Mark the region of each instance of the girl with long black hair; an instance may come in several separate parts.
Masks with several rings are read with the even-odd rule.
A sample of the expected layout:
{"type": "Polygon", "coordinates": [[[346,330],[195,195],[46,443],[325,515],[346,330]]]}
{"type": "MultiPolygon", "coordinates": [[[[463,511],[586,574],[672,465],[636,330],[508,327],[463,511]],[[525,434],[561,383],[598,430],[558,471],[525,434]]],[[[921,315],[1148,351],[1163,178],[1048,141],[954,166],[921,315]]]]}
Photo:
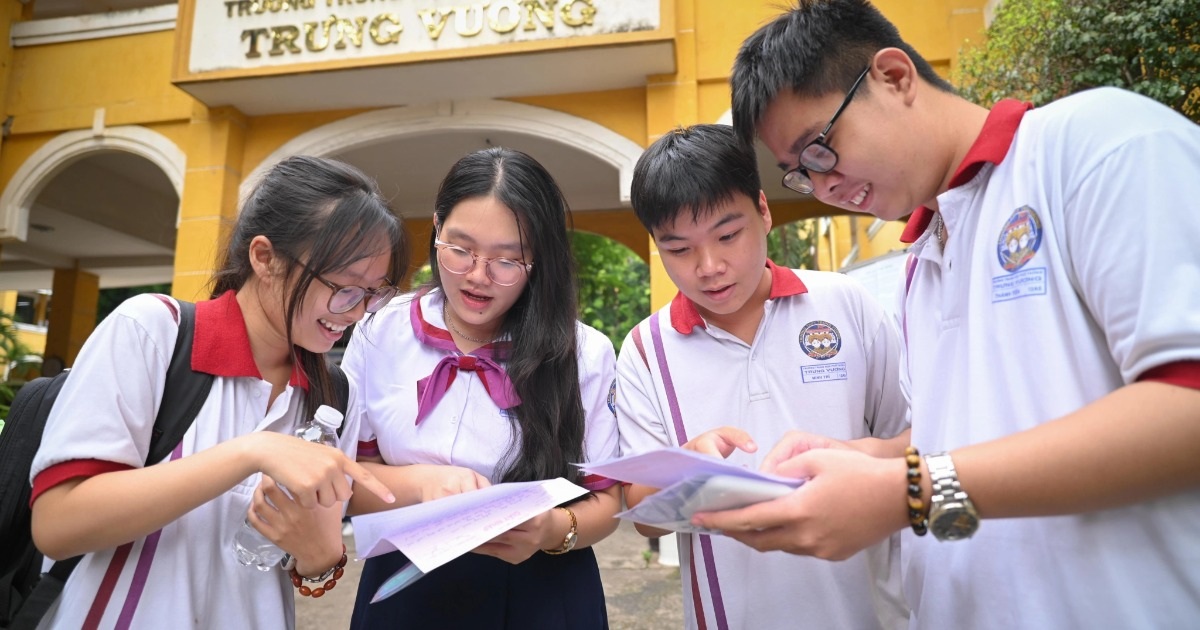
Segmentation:
{"type": "MultiPolygon", "coordinates": [[[[615,531],[619,496],[611,480],[582,478],[570,463],[608,458],[616,454],[614,347],[601,333],[577,321],[576,280],[566,225],[568,209],[563,195],[547,171],[527,154],[505,148],[490,148],[462,157],[443,180],[436,201],[429,260],[434,274],[430,285],[382,310],[354,334],[342,365],[363,390],[364,404],[358,459],[395,493],[398,505],[422,502],[499,483],[564,477],[593,491],[577,502],[547,511],[435,571],[393,597],[372,605],[368,603],[378,586],[408,561],[398,552],[369,559],[362,574],[352,628],[526,629],[533,628],[607,628],[607,617],[597,563],[590,546],[615,531]]],[[[351,503],[351,512],[370,512],[391,507],[360,493],[351,503]]]]}

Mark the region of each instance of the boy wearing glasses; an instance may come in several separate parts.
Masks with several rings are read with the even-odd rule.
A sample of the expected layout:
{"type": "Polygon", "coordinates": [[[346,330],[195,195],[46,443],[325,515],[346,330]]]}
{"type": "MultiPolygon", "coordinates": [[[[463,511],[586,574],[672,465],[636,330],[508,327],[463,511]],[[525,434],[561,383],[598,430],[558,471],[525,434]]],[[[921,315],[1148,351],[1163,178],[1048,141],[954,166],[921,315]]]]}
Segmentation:
{"type": "Polygon", "coordinates": [[[956,96],[874,8],[860,0],[806,1],[753,34],[739,53],[733,75],[733,118],[742,143],[760,137],[786,172],[784,184],[833,205],[893,220],[913,212],[905,237],[914,241],[904,297],[905,370],[913,420],[912,443],[926,459],[893,442],[885,459],[823,448],[816,437],[793,436],[777,447],[778,472],[810,479],[802,490],[780,501],[696,518],[755,547],[837,559],[912,525],[904,541],[904,588],[918,628],[1186,628],[1200,619],[1200,291],[1200,214],[1190,207],[1200,195],[1200,127],[1151,100],[1109,87],[1083,92],[1038,109],[1004,100],[988,111],[956,96]],[[831,130],[826,122],[864,65],[868,74],[831,130]]]}
{"type": "MultiPolygon", "coordinates": [[[[889,438],[906,431],[905,404],[898,380],[898,334],[880,307],[855,281],[841,274],[780,268],[767,258],[767,234],[773,222],[760,186],[754,150],[737,144],[732,128],[722,125],[698,125],[666,134],[645,151],[635,168],[631,194],[635,213],[654,239],[667,272],[680,291],[673,302],[631,330],[618,359],[618,420],[623,454],[629,455],[679,445],[757,469],[764,460],[754,443],[771,444],[799,427],[845,440],[889,438]]],[[[682,580],[687,628],[900,628],[908,624],[898,589],[898,548],[888,540],[839,564],[779,553],[762,554],[726,537],[689,534],[679,536],[682,580]]],[[[656,489],[633,485],[626,488],[626,501],[633,507],[656,489]]],[[[666,532],[638,525],[643,534],[656,537],[666,532]]]]}

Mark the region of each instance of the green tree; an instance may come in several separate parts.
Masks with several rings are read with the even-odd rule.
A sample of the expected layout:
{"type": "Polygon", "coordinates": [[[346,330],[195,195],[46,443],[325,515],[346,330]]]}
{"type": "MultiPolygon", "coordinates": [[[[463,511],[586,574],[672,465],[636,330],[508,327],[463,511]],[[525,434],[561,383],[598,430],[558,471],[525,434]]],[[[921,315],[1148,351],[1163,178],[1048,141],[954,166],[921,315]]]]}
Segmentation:
{"type": "MultiPolygon", "coordinates": [[[[0,363],[5,369],[13,362],[27,356],[36,354],[20,340],[13,315],[0,310],[0,363]]],[[[0,382],[0,418],[6,418],[12,401],[15,395],[15,387],[6,382],[0,382]]],[[[4,425],[0,420],[0,431],[4,425]]]]}
{"type": "Polygon", "coordinates": [[[7,364],[13,361],[35,353],[20,339],[15,320],[13,315],[0,310],[0,363],[7,364]]]}
{"type": "Polygon", "coordinates": [[[1006,0],[1000,6],[983,42],[962,51],[955,80],[965,98],[989,107],[1002,98],[1013,97],[1041,105],[1072,93],[1099,86],[1115,86],[1137,92],[1163,103],[1196,122],[1200,122],[1200,3],[1195,0],[1006,0]]]}
{"type": "Polygon", "coordinates": [[[768,255],[772,261],[781,266],[790,268],[811,269],[816,269],[815,258],[815,244],[816,224],[815,220],[803,220],[775,227],[768,233],[768,255]]]}
{"type": "Polygon", "coordinates": [[[171,291],[171,283],[130,287],[124,287],[104,289],[99,292],[96,323],[98,324],[122,303],[131,297],[145,293],[156,293],[169,295],[171,291]]]}
{"type": "Polygon", "coordinates": [[[577,231],[571,233],[572,247],[575,257],[579,282],[579,300],[580,320],[607,335],[618,351],[625,336],[632,327],[649,315],[649,268],[631,249],[603,236],[577,231]]]}

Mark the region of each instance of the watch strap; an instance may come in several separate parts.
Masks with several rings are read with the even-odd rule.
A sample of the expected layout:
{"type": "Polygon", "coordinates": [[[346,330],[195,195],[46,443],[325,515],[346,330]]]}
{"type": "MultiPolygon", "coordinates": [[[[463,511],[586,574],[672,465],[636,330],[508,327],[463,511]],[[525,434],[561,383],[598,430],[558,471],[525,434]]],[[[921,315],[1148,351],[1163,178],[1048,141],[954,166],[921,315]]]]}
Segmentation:
{"type": "Polygon", "coordinates": [[[570,521],[570,528],[565,536],[562,544],[559,548],[550,550],[544,549],[542,551],[551,555],[558,555],[566,553],[573,549],[577,541],[578,525],[577,518],[572,510],[564,506],[559,506],[554,509],[559,509],[565,511],[569,517],[570,521]]]}

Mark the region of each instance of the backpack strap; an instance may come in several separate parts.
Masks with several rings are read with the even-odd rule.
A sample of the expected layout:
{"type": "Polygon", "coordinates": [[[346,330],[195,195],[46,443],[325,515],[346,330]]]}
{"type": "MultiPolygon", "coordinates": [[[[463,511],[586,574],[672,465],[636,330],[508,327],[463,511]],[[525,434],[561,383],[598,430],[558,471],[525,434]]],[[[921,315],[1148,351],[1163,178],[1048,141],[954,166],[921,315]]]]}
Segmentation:
{"type": "Polygon", "coordinates": [[[69,576],[83,556],[76,556],[61,561],[55,562],[49,571],[41,576],[36,585],[23,603],[9,626],[9,630],[35,630],[44,616],[59,597],[69,576]]]}
{"type": "MultiPolygon", "coordinates": [[[[179,300],[179,328],[171,360],[168,367],[164,391],[152,432],[146,465],[156,464],[168,456],[181,441],[207,399],[214,379],[213,375],[191,370],[192,342],[194,338],[195,307],[193,303],[179,300]]],[[[77,556],[53,563],[49,572],[43,575],[13,621],[11,630],[34,629],[60,595],[65,583],[82,556],[77,556]]]]}
{"type": "Polygon", "coordinates": [[[214,375],[192,371],[191,362],[195,325],[195,305],[190,302],[179,300],[179,329],[171,360],[168,368],[163,395],[152,433],[146,465],[152,465],[161,461],[170,454],[181,441],[206,401],[214,379],[214,375]]]}

